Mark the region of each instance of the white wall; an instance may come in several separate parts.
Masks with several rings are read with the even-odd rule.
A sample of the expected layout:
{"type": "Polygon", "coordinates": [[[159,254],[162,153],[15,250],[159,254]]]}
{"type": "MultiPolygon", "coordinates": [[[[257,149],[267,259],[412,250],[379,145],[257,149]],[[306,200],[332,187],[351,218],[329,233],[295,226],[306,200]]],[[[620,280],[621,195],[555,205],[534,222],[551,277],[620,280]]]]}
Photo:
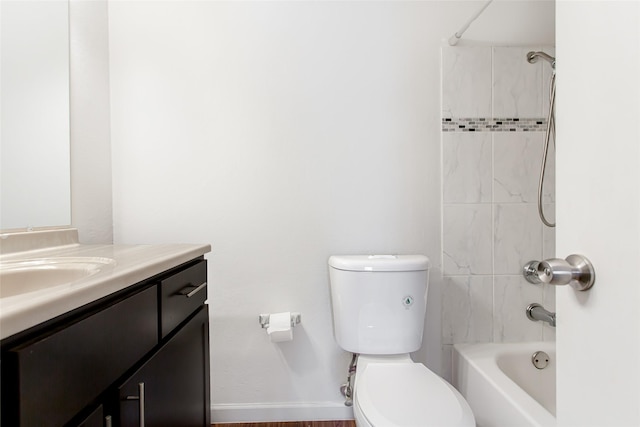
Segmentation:
{"type": "Polygon", "coordinates": [[[564,257],[572,253],[580,253],[591,259],[596,271],[596,284],[588,292],[580,293],[568,288],[557,289],[557,350],[558,354],[557,417],[560,426],[640,426],[640,317],[640,272],[636,269],[640,256],[640,7],[639,1],[621,2],[589,2],[558,1],[557,9],[558,98],[557,103],[557,255],[564,257]]]}
{"type": "MultiPolygon", "coordinates": [[[[440,45],[479,7],[477,2],[111,2],[109,12],[114,219],[115,243],[210,242],[214,249],[209,256],[214,420],[262,420],[350,417],[338,390],[345,377],[349,356],[337,347],[332,337],[326,261],[330,254],[385,252],[424,253],[434,262],[425,338],[428,344],[416,357],[440,371],[441,202],[440,167],[440,45]],[[292,343],[272,345],[256,321],[259,313],[300,310],[303,319],[292,343]]],[[[553,40],[553,4],[546,2],[499,2],[467,34],[472,43],[550,44],[553,40]]]]}

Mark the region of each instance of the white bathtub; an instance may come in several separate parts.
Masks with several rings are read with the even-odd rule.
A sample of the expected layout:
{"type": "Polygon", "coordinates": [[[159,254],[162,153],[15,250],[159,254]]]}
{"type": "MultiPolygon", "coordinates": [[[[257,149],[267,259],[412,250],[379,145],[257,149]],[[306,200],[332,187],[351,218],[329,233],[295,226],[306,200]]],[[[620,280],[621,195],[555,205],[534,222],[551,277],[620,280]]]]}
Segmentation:
{"type": "Polygon", "coordinates": [[[556,427],[555,413],[556,409],[556,371],[555,342],[532,342],[530,343],[514,343],[458,344],[454,346],[453,357],[453,384],[467,400],[474,414],[478,427],[556,427]],[[536,351],[545,351],[550,357],[549,365],[543,369],[537,369],[530,360],[536,351]]]}

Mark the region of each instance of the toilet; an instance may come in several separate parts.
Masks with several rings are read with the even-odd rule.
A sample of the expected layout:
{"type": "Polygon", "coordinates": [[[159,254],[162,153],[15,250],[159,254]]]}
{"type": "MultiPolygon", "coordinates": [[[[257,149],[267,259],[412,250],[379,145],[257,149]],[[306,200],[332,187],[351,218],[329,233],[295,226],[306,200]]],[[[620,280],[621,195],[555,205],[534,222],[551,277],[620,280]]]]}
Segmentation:
{"type": "Polygon", "coordinates": [[[334,332],[335,339],[341,348],[358,356],[352,397],[355,421],[358,427],[475,427],[475,421],[472,411],[462,395],[447,382],[423,365],[412,360],[409,353],[416,351],[421,347],[426,309],[429,270],[430,264],[428,258],[422,255],[361,255],[355,256],[330,256],[329,261],[330,282],[334,332]]]}

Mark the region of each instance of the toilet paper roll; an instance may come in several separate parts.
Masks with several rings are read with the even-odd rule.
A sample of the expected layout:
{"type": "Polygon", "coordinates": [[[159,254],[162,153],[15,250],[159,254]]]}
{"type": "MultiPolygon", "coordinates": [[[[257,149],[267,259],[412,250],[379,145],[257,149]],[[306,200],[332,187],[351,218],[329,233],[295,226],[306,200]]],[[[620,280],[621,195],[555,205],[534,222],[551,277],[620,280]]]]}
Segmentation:
{"type": "Polygon", "coordinates": [[[291,341],[293,338],[293,333],[291,325],[291,316],[290,312],[279,313],[271,314],[269,320],[269,325],[267,328],[267,333],[271,342],[282,342],[291,341]]]}

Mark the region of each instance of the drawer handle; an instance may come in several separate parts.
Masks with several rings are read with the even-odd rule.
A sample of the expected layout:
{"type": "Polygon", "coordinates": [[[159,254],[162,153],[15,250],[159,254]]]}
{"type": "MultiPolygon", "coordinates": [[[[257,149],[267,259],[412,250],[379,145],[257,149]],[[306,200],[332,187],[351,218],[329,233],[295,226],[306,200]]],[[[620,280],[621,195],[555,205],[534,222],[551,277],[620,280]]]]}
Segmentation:
{"type": "Polygon", "coordinates": [[[183,295],[189,298],[193,296],[207,286],[207,282],[205,282],[196,287],[192,286],[187,286],[178,292],[181,295],[183,295]]]}
{"type": "Polygon", "coordinates": [[[145,385],[143,381],[138,384],[138,396],[126,396],[124,400],[138,400],[139,410],[139,427],[145,427],[145,385]]]}

